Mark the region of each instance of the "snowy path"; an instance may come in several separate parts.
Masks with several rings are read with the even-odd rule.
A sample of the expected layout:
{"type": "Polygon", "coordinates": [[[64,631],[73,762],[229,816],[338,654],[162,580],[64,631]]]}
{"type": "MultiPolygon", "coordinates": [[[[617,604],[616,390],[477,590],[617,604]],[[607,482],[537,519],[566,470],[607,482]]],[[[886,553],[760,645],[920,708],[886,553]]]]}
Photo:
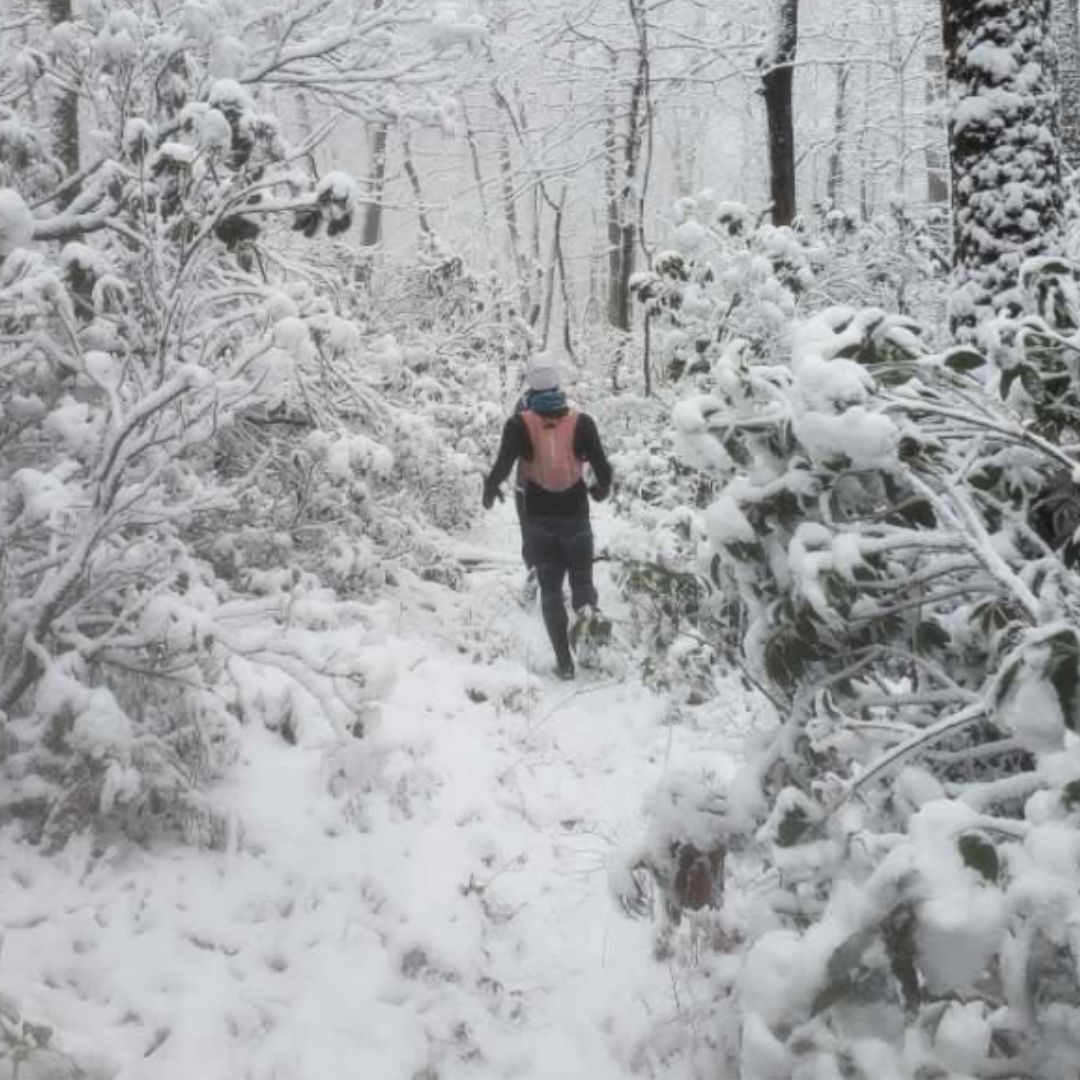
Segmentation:
{"type": "Polygon", "coordinates": [[[495,1080],[607,1080],[632,1075],[641,1037],[677,1013],[670,972],[652,957],[652,926],[622,916],[608,888],[608,868],[620,845],[639,838],[645,797],[669,770],[709,766],[716,768],[716,732],[664,723],[665,703],[628,677],[596,676],[569,686],[530,671],[551,666],[539,616],[516,605],[520,568],[506,557],[517,541],[512,512],[501,507],[477,542],[491,547],[496,568],[472,574],[468,590],[454,595],[433,586],[419,609],[401,612],[396,643],[401,674],[376,730],[331,759],[321,747],[290,747],[275,733],[248,730],[241,765],[221,795],[243,823],[240,842],[228,854],[176,849],[93,865],[80,845],[48,860],[7,839],[0,847],[1,990],[15,995],[28,1015],[54,1023],[66,1048],[80,1058],[95,1057],[127,1080],[344,1080],[495,1080]]]}

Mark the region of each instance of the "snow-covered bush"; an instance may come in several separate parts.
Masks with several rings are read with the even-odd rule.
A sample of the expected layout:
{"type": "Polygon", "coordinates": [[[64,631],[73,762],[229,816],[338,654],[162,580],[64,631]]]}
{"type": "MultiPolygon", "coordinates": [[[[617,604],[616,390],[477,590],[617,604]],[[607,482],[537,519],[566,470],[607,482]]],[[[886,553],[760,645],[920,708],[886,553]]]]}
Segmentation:
{"type": "MultiPolygon", "coordinates": [[[[0,720],[1,817],[23,819],[30,836],[56,846],[88,824],[144,840],[163,831],[210,843],[223,841],[226,825],[200,787],[229,763],[241,723],[265,723],[293,742],[361,733],[387,677],[371,595],[388,578],[387,561],[418,547],[417,531],[435,528],[418,507],[406,457],[432,430],[389,399],[376,360],[379,344],[357,326],[343,294],[322,272],[317,238],[347,229],[359,195],[356,184],[343,173],[313,174],[307,155],[313,143],[289,146],[267,94],[276,73],[317,70],[323,58],[275,37],[282,25],[256,20],[249,39],[224,59],[226,7],[166,5],[159,15],[136,18],[128,4],[88,5],[76,21],[54,29],[68,67],[81,71],[98,128],[87,141],[97,157],[75,182],[44,196],[39,156],[26,152],[0,192],[0,720]]],[[[365,53],[373,68],[395,50],[386,22],[365,53]]],[[[364,20],[354,9],[335,30],[351,50],[364,20]]],[[[316,24],[335,6],[313,9],[316,24]]]]}
{"type": "Polygon", "coordinates": [[[530,330],[510,309],[503,285],[493,276],[475,273],[462,258],[433,235],[426,238],[418,254],[407,261],[384,256],[374,265],[344,265],[345,275],[357,283],[351,294],[351,311],[372,341],[384,393],[399,408],[391,440],[403,481],[418,500],[427,519],[444,529],[469,524],[476,512],[477,473],[491,461],[504,412],[520,392],[524,361],[533,345],[530,330]]]}
{"type": "Polygon", "coordinates": [[[702,536],[695,512],[710,501],[715,487],[712,478],[685,465],[676,454],[664,399],[672,388],[694,384],[729,347],[766,351],[795,312],[814,279],[809,255],[794,231],[753,224],[744,205],[720,201],[709,191],[676,204],[671,249],[657,255],[650,270],[636,275],[631,286],[650,320],[650,360],[657,385],[656,396],[648,399],[628,390],[600,406],[604,432],[612,432],[612,457],[618,479],[614,504],[620,518],[607,553],[617,564],[617,580],[631,601],[635,635],[642,645],[646,676],[655,686],[678,688],[678,695],[694,703],[712,692],[718,660],[728,654],[735,637],[731,611],[707,571],[690,565],[702,536]]]}
{"type": "Polygon", "coordinates": [[[949,215],[933,205],[917,215],[898,198],[884,211],[865,221],[854,212],[835,209],[823,210],[802,223],[800,234],[811,253],[815,274],[812,309],[825,305],[872,306],[903,314],[917,311],[928,332],[943,321],[945,298],[943,287],[949,272],[949,215]]]}
{"type": "Polygon", "coordinates": [[[658,253],[650,270],[634,276],[632,287],[651,319],[660,380],[676,380],[706,371],[734,337],[743,340],[764,352],[786,328],[814,284],[813,254],[794,229],[754,223],[747,208],[739,203],[718,200],[706,190],[693,198],[682,198],[675,206],[671,249],[658,253]]]}
{"type": "Polygon", "coordinates": [[[697,395],[681,401],[673,415],[684,459],[714,480],[718,492],[704,512],[700,564],[737,597],[745,615],[744,661],[782,717],[713,816],[712,842],[732,848],[725,905],[714,917],[726,943],[741,941],[742,965],[724,970],[742,1013],[741,1072],[747,1076],[1072,1074],[1080,1009],[1080,944],[1070,928],[1080,917],[1080,858],[1075,840],[1079,772],[1080,584],[1057,548],[1073,537],[1060,488],[1076,474],[1056,439],[1075,443],[1080,415],[1075,406],[1078,314],[1074,268],[1043,260],[1024,269],[1025,316],[993,326],[996,349],[987,357],[964,346],[935,354],[913,321],[874,309],[830,308],[793,326],[787,351],[754,363],[733,349],[714,359],[697,395]],[[1050,491],[1064,504],[1053,528],[1044,527],[1037,509],[1050,491]]]}
{"type": "Polygon", "coordinates": [[[52,1080],[104,1080],[112,1071],[95,1063],[79,1062],[55,1046],[54,1031],[51,1025],[31,1019],[23,1013],[18,1002],[7,994],[0,993],[0,1075],[7,1077],[21,1077],[30,1080],[45,1078],[52,1080]]]}
{"type": "MultiPolygon", "coordinates": [[[[648,315],[661,399],[672,384],[679,390],[696,383],[707,389],[720,370],[729,382],[748,365],[781,351],[792,319],[826,308],[840,299],[857,303],[900,303],[930,292],[926,284],[940,268],[940,221],[913,222],[898,205],[891,214],[863,224],[837,211],[799,221],[796,228],[779,228],[753,221],[745,205],[720,200],[709,190],[675,205],[670,249],[657,254],[651,271],[636,276],[633,286],[648,315]]],[[[693,699],[714,683],[716,661],[730,659],[743,630],[742,617],[719,590],[714,565],[688,566],[704,536],[698,514],[715,496],[716,476],[681,460],[664,410],[623,402],[619,410],[634,413],[617,458],[620,486],[621,527],[613,553],[647,641],[648,668],[663,685],[682,682],[693,699]]]]}
{"type": "Polygon", "coordinates": [[[670,248],[657,254],[650,271],[636,275],[632,286],[651,317],[656,364],[662,381],[708,371],[712,362],[734,341],[741,341],[756,356],[768,355],[783,340],[792,319],[839,303],[938,314],[943,308],[941,283],[948,271],[945,219],[931,211],[916,219],[900,202],[867,222],[839,209],[821,210],[798,219],[792,228],[754,222],[748,209],[740,203],[720,200],[709,190],[674,205],[670,248]]]}

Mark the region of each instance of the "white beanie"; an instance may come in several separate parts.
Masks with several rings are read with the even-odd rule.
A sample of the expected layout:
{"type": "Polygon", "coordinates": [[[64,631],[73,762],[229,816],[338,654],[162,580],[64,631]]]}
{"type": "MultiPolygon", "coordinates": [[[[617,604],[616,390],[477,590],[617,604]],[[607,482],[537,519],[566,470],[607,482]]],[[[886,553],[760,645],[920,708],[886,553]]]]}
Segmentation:
{"type": "Polygon", "coordinates": [[[560,380],[560,374],[557,360],[545,353],[540,353],[530,357],[526,369],[526,381],[529,388],[534,391],[552,390],[558,388],[560,380]]]}

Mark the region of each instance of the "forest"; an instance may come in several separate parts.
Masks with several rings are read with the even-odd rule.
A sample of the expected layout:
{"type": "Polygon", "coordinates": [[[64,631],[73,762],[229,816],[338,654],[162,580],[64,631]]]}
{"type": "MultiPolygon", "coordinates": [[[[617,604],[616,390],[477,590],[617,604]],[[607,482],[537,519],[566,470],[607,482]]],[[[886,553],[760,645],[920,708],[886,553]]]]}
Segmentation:
{"type": "Polygon", "coordinates": [[[0,1080],[719,1080],[1076,1080],[1080,1036],[1080,1],[1057,0],[0,0],[0,1080]],[[591,416],[614,480],[573,445],[598,599],[582,608],[604,633],[552,668],[551,606],[563,597],[528,552],[511,496],[546,475],[522,453],[518,480],[495,484],[492,465],[518,415],[538,416],[535,393],[555,394],[576,425],[591,416]]]}

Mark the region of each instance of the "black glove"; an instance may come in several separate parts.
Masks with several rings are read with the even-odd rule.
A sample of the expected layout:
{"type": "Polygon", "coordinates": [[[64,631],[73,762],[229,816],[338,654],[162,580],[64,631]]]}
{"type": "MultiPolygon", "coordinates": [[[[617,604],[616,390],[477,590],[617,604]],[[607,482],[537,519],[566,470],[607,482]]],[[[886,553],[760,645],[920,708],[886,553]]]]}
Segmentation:
{"type": "Polygon", "coordinates": [[[482,498],[482,504],[485,510],[490,510],[494,504],[496,497],[501,501],[505,498],[500,487],[492,485],[489,480],[485,480],[482,498]]]}
{"type": "Polygon", "coordinates": [[[610,495],[610,487],[604,486],[597,483],[591,486],[588,490],[591,497],[597,502],[602,502],[610,495]]]}

